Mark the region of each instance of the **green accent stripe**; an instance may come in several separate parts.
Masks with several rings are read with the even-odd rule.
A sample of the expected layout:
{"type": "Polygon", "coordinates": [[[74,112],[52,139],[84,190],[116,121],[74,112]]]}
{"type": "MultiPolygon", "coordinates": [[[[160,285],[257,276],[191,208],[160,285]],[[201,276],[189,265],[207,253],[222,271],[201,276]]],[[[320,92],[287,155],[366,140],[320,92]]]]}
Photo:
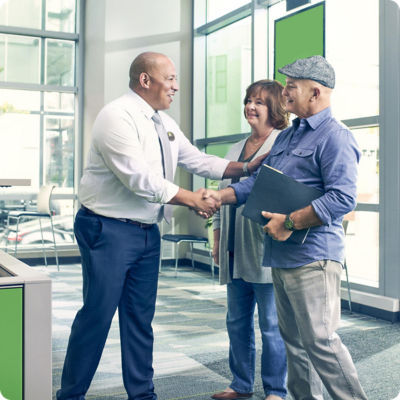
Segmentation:
{"type": "Polygon", "coordinates": [[[0,391],[5,398],[11,400],[22,400],[23,396],[23,288],[1,288],[0,291],[0,391]]]}

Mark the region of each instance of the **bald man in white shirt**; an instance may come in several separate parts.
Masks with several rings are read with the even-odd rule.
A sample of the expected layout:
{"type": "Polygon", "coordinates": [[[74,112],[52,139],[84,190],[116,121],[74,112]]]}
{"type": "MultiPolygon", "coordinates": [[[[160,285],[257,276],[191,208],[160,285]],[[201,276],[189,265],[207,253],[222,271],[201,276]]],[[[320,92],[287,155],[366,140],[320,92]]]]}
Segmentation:
{"type": "Polygon", "coordinates": [[[82,259],[83,287],[83,307],[78,311],[72,326],[61,382],[61,388],[57,393],[57,400],[83,400],[98,366],[113,316],[118,307],[121,344],[123,379],[129,400],[155,400],[152,361],[153,342],[152,321],[155,309],[160,251],[160,236],[157,224],[164,217],[168,219],[170,211],[164,204],[188,206],[206,216],[211,215],[220,205],[211,197],[203,198],[204,190],[192,192],[179,187],[173,183],[173,175],[178,165],[195,174],[214,179],[219,179],[247,175],[257,168],[264,156],[260,157],[251,163],[232,162],[201,152],[189,142],[173,119],[161,111],[169,108],[175,94],[179,88],[174,64],[167,56],[159,53],[146,52],[141,54],[132,62],[129,73],[129,92],[105,106],[100,112],[94,124],[92,141],[87,164],[80,183],[79,197],[82,207],[77,214],[74,228],[82,259]]]}

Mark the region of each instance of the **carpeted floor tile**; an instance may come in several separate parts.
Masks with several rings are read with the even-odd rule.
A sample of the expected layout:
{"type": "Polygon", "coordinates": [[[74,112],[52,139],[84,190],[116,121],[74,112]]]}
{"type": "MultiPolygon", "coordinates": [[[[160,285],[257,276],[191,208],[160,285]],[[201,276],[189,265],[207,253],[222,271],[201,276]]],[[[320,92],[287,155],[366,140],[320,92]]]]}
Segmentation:
{"type": "MultiPolygon", "coordinates": [[[[231,376],[228,364],[228,338],[225,327],[226,307],[226,287],[218,285],[216,277],[213,281],[208,271],[194,271],[190,268],[180,268],[177,279],[172,268],[164,267],[160,277],[156,313],[153,326],[155,335],[154,354],[155,387],[160,400],[208,400],[211,394],[225,388],[230,382],[231,376]]],[[[400,324],[394,324],[357,314],[350,314],[344,310],[339,333],[354,359],[361,380],[370,400],[392,400],[400,392],[400,324]]],[[[81,307],[81,269],[79,264],[61,265],[59,273],[55,266],[49,266],[47,270],[42,269],[51,276],[53,284],[53,394],[59,388],[62,368],[71,324],[76,312],[81,307]]],[[[122,383],[118,324],[117,315],[113,322],[100,364],[86,398],[92,400],[126,400],[127,396],[122,383]]],[[[260,376],[260,362],[258,353],[254,400],[263,400],[264,396],[260,376]]],[[[257,332],[257,348],[260,348],[260,337],[257,332]]]]}

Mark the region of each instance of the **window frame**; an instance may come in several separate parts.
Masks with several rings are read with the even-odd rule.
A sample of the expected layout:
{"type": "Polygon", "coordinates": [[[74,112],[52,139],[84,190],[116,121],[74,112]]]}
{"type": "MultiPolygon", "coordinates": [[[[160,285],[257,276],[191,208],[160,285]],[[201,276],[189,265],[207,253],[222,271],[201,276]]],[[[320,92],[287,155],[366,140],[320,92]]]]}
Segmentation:
{"type": "MultiPolygon", "coordinates": [[[[74,211],[76,208],[78,183],[83,171],[83,119],[84,111],[83,107],[84,101],[84,59],[85,47],[84,36],[86,0],[75,0],[75,33],[46,30],[46,0],[42,0],[41,29],[35,29],[12,26],[0,25],[0,34],[33,37],[40,39],[40,84],[16,82],[0,82],[0,89],[36,91],[40,93],[40,111],[32,111],[31,114],[40,114],[40,143],[39,186],[43,185],[45,177],[44,170],[44,150],[42,145],[46,135],[45,119],[53,116],[62,117],[69,116],[74,118],[74,182],[71,194],[71,188],[57,188],[52,198],[56,200],[73,200],[74,211]],[[74,85],[66,86],[45,84],[45,76],[46,62],[45,45],[47,39],[64,40],[71,41],[75,43],[74,60],[74,85]],[[45,110],[45,92],[71,93],[75,95],[74,112],[53,111],[45,110]]],[[[28,201],[35,198],[37,188],[24,188],[14,188],[8,193],[2,192],[0,198],[4,200],[23,200],[28,201]]],[[[63,248],[77,248],[76,243],[61,245],[63,248]]],[[[21,245],[21,255],[25,250],[21,245]]]]}

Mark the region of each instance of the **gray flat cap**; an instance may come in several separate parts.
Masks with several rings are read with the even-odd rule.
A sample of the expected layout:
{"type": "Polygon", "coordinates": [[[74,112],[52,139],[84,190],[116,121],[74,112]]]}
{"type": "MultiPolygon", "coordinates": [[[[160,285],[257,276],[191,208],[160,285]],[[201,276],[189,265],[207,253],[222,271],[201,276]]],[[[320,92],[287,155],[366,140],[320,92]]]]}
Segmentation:
{"type": "Polygon", "coordinates": [[[281,73],[289,77],[296,79],[308,79],[313,80],[329,88],[334,88],[335,84],[335,73],[333,67],[328,63],[324,57],[317,55],[306,58],[299,59],[294,62],[283,67],[278,70],[281,73]]]}

